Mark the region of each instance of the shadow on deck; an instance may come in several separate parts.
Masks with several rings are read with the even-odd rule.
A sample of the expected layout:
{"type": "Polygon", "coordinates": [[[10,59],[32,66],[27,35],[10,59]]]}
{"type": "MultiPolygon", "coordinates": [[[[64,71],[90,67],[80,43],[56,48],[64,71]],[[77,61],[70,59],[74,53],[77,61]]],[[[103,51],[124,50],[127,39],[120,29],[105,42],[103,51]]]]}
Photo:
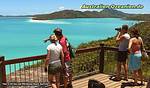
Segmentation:
{"type": "Polygon", "coordinates": [[[105,85],[106,88],[146,88],[147,83],[145,82],[144,81],[145,85],[134,86],[130,85],[131,84],[129,83],[134,81],[130,79],[127,81],[123,80],[116,82],[109,79],[110,77],[110,75],[102,74],[97,74],[95,75],[89,76],[85,78],[80,79],[73,81],[73,88],[88,88],[88,81],[89,79],[93,79],[97,80],[101,82],[105,85]]]}

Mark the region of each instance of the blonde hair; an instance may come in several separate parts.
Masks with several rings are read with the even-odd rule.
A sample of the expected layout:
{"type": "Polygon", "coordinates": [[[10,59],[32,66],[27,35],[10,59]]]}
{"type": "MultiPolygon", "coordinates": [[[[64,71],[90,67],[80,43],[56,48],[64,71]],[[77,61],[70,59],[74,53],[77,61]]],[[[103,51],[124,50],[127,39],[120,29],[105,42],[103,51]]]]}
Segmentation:
{"type": "Polygon", "coordinates": [[[52,34],[49,38],[50,41],[52,42],[56,42],[57,40],[57,38],[55,34],[52,34]]]}

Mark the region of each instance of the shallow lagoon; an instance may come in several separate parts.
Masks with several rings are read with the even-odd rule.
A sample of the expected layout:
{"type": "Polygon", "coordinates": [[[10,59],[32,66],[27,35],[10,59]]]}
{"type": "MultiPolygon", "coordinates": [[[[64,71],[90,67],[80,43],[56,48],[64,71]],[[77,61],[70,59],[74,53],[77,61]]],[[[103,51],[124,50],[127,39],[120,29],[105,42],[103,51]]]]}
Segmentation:
{"type": "Polygon", "coordinates": [[[54,28],[59,27],[63,29],[63,33],[67,36],[70,42],[76,47],[80,44],[84,42],[87,42],[93,40],[106,39],[115,35],[116,35],[116,31],[113,29],[116,27],[118,27],[124,24],[128,24],[130,26],[138,22],[134,21],[124,20],[117,18],[87,18],[67,19],[60,19],[44,21],[37,21],[33,20],[30,18],[13,18],[1,17],[0,20],[0,41],[1,39],[0,46],[0,54],[1,56],[5,56],[6,59],[10,59],[20,57],[24,57],[37,55],[46,54],[46,48],[49,43],[43,43],[43,39],[47,38],[53,31],[54,28]]]}

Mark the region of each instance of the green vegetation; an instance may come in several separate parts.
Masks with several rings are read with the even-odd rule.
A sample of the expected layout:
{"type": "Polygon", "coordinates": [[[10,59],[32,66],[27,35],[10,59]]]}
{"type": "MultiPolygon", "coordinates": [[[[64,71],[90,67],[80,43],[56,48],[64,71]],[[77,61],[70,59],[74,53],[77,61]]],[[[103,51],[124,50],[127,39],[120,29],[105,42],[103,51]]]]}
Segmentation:
{"type": "Polygon", "coordinates": [[[90,52],[82,53],[77,55],[76,58],[72,59],[72,64],[73,74],[74,76],[83,75],[85,73],[96,71],[99,69],[98,60],[98,55],[100,54],[96,51],[92,52],[90,52]]]}
{"type": "Polygon", "coordinates": [[[115,37],[111,37],[109,38],[108,38],[104,40],[96,40],[85,43],[81,43],[78,47],[79,49],[83,48],[87,48],[100,46],[100,44],[104,44],[106,46],[112,46],[112,47],[117,45],[115,39],[115,37]]]}
{"type": "Polygon", "coordinates": [[[144,21],[142,20],[146,21],[150,21],[150,14],[133,14],[135,15],[130,15],[125,18],[125,19],[130,20],[135,20],[144,21]]]}

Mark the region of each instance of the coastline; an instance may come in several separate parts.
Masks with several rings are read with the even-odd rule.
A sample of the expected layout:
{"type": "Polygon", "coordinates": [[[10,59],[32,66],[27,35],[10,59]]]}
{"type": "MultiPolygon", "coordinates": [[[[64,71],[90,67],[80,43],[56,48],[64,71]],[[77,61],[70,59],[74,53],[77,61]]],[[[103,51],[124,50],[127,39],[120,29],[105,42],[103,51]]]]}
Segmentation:
{"type": "Polygon", "coordinates": [[[61,21],[60,20],[58,21],[57,19],[49,20],[34,20],[30,18],[29,22],[35,23],[39,23],[52,24],[70,24],[72,23],[61,21]]]}

